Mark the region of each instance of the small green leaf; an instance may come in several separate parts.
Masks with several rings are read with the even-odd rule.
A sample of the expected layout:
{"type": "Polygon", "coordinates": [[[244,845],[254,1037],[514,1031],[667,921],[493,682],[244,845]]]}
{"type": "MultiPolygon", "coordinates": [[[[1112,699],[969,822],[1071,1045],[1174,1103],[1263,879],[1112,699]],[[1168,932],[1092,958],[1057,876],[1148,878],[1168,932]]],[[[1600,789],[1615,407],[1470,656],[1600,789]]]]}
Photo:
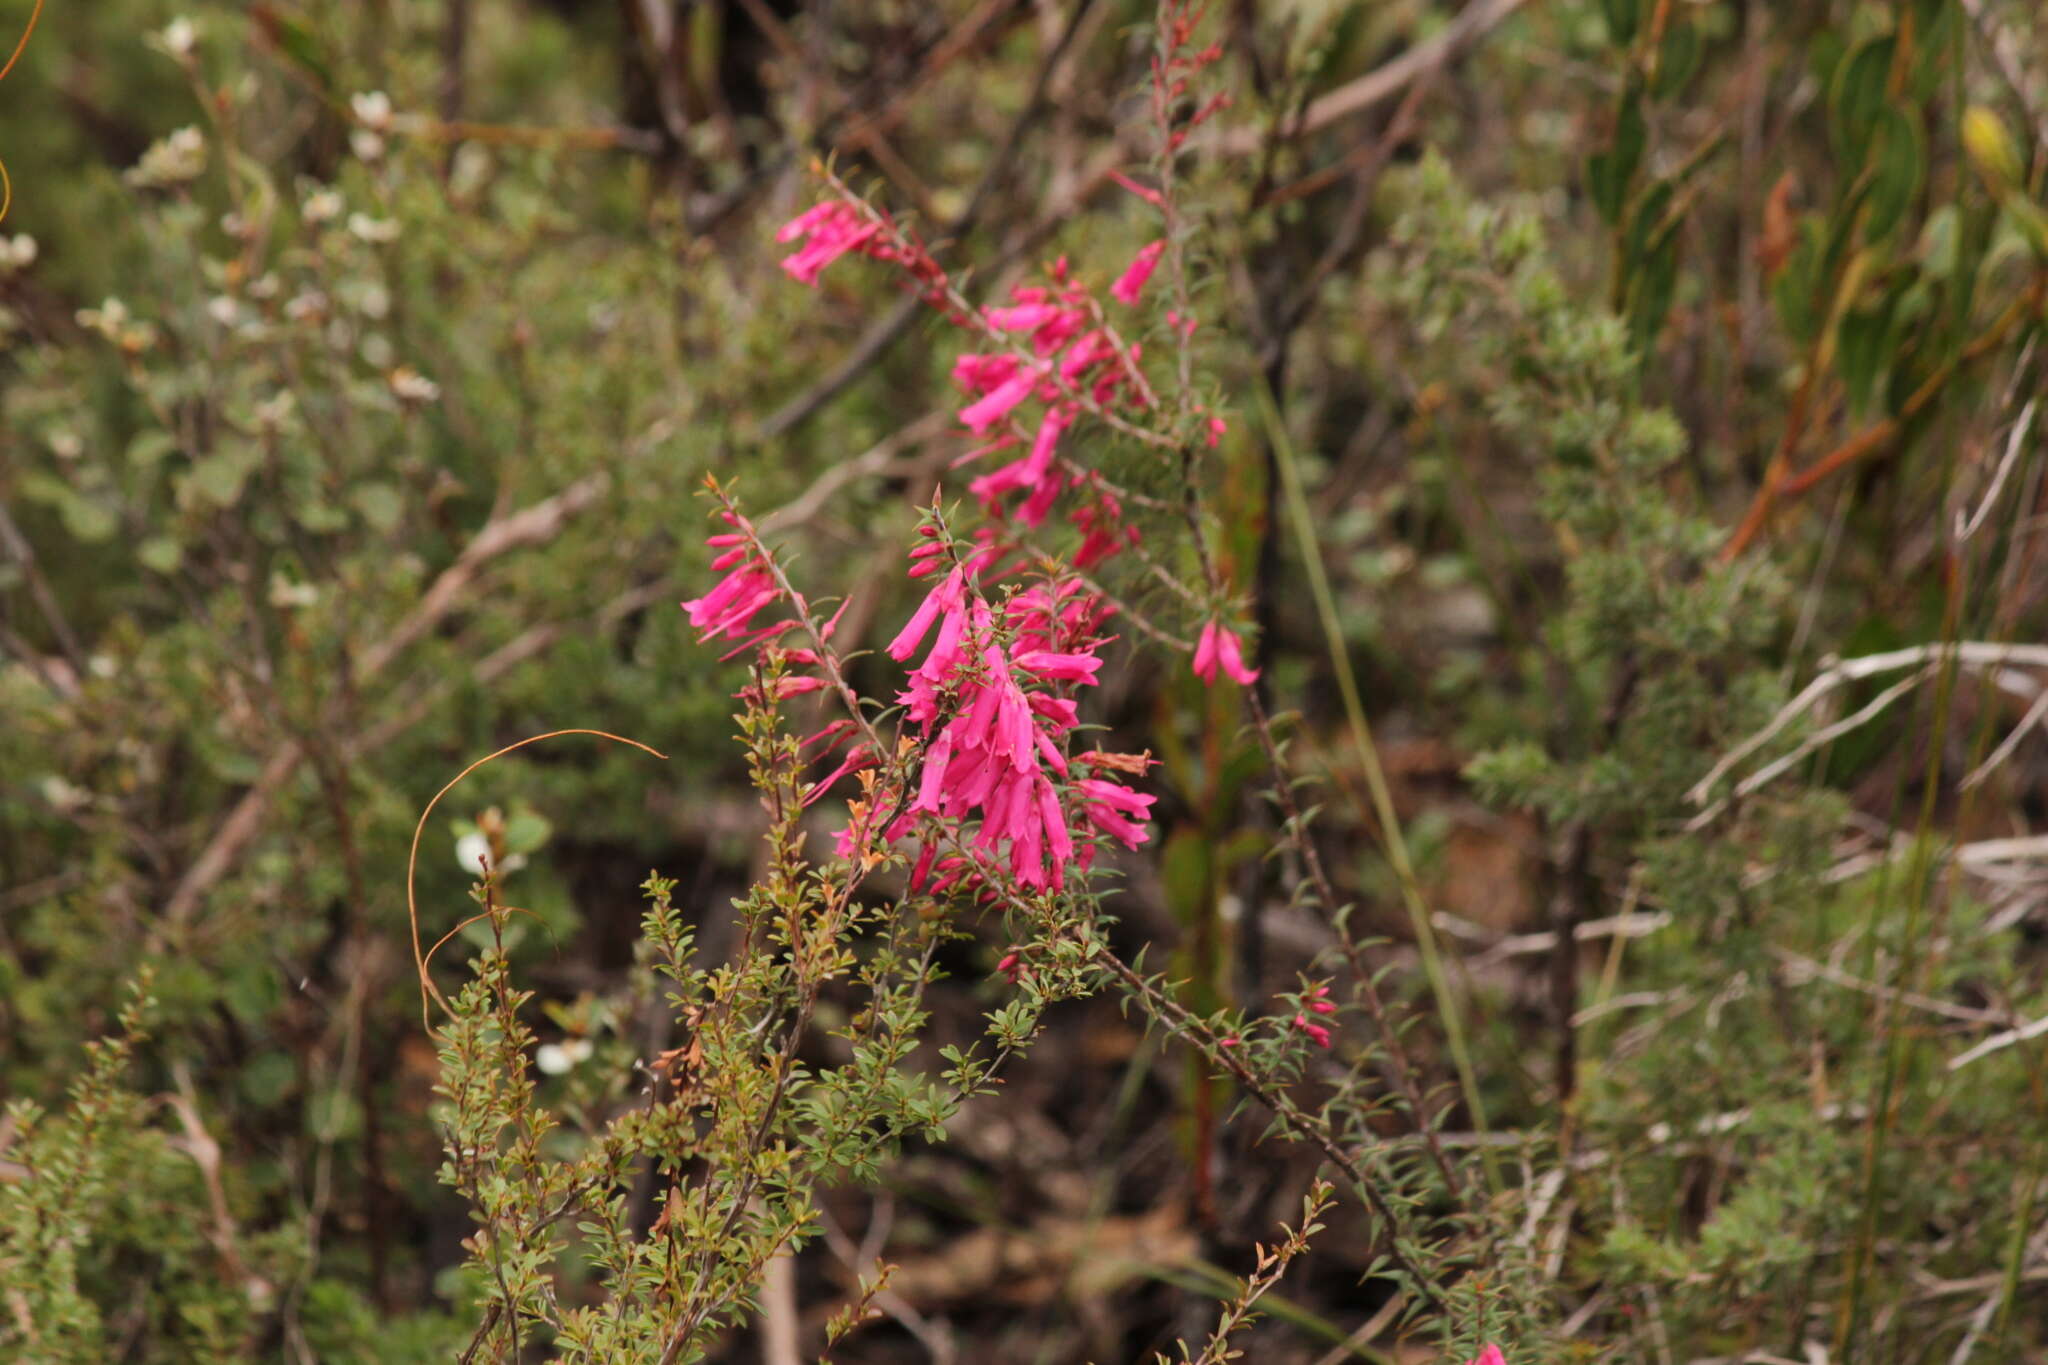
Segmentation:
{"type": "Polygon", "coordinates": [[[1667,231],[1659,235],[1638,263],[1631,283],[1627,312],[1631,344],[1638,352],[1647,351],[1654,343],[1669,312],[1676,290],[1678,255],[1676,233],[1667,231]]]}
{"type": "Polygon", "coordinates": [[[313,495],[299,499],[292,508],[292,516],[303,528],[316,534],[328,534],[346,529],[349,521],[346,511],[322,495],[313,495]]]}
{"type": "Polygon", "coordinates": [[[258,1053],[243,1065],[238,1074],[238,1084],[244,1098],[257,1107],[264,1108],[277,1104],[293,1092],[298,1083],[297,1069],[288,1053],[274,1050],[258,1053]]]}
{"type": "Polygon", "coordinates": [[[1588,192],[1605,221],[1612,225],[1619,222],[1630,184],[1640,164],[1646,141],[1646,130],[1639,91],[1631,90],[1622,100],[1616,115],[1614,139],[1608,148],[1589,157],[1587,165],[1588,192]]]}
{"type": "Polygon", "coordinates": [[[1806,46],[1806,58],[1810,73],[1821,89],[1831,89],[1834,77],[1847,54],[1847,44],[1840,32],[1831,27],[1816,33],[1806,46]]]}
{"type": "Polygon", "coordinates": [[[144,567],[161,574],[168,574],[176,571],[182,561],[182,546],[173,538],[161,535],[145,538],[137,547],[137,559],[144,567]]]}
{"type": "Polygon", "coordinates": [[[333,75],[319,41],[310,27],[271,4],[255,4],[250,7],[250,17],[263,37],[284,58],[303,72],[323,91],[332,91],[334,87],[333,75]]]}
{"type": "Polygon", "coordinates": [[[506,854],[527,854],[538,850],[552,834],[552,825],[546,818],[530,808],[522,808],[511,815],[506,822],[503,835],[506,854]]]}
{"type": "Polygon", "coordinates": [[[1634,40],[1639,24],[1640,0],[1602,0],[1602,9],[1611,41],[1615,46],[1624,46],[1634,40]]]}
{"type": "Polygon", "coordinates": [[[2005,212],[2019,234],[2027,243],[2033,252],[2037,263],[2048,263],[2048,215],[2037,205],[2015,192],[2004,201],[2005,212]]]}
{"type": "Polygon", "coordinates": [[[250,467],[238,453],[230,450],[216,453],[194,462],[187,476],[187,484],[200,498],[218,508],[229,508],[239,501],[250,467]]]}
{"type": "Polygon", "coordinates": [[[1799,223],[1799,239],[1784,268],[1771,285],[1772,298],[1789,339],[1798,345],[1811,341],[1819,321],[1815,296],[1820,262],[1825,250],[1823,229],[1815,216],[1809,215],[1799,223]]]}
{"type": "Polygon", "coordinates": [[[1888,35],[1871,40],[1857,47],[1838,68],[1831,89],[1830,108],[1836,140],[1845,161],[1852,166],[1861,164],[1877,123],[1889,105],[1888,82],[1895,45],[1894,37],[1888,35]]]}
{"type": "Polygon", "coordinates": [[[114,512],[103,504],[91,499],[79,497],[62,504],[60,510],[67,529],[79,541],[91,544],[102,543],[112,538],[118,528],[118,520],[114,512]]]}
{"type": "Polygon", "coordinates": [[[146,468],[152,466],[177,449],[177,442],[172,434],[160,428],[150,428],[136,434],[127,445],[126,456],[129,463],[136,468],[146,468]]]}
{"type": "Polygon", "coordinates": [[[352,491],[352,499],[357,509],[371,529],[380,533],[390,532],[398,523],[404,511],[403,497],[398,489],[388,482],[375,481],[362,484],[352,491]]]}
{"type": "Polygon", "coordinates": [[[1669,26],[1660,49],[1652,91],[1658,98],[1665,98],[1680,92],[1698,70],[1702,60],[1704,45],[1697,27],[1691,23],[1677,22],[1669,26]]]}
{"type": "Polygon", "coordinates": [[[1627,233],[1624,248],[1624,258],[1631,272],[1637,270],[1652,252],[1658,249],[1670,234],[1670,228],[1664,221],[1675,197],[1671,182],[1661,181],[1647,188],[1637,203],[1627,233]]]}
{"type": "Polygon", "coordinates": [[[1911,79],[1911,92],[1914,100],[1923,101],[1934,98],[1947,87],[1949,68],[1948,62],[1955,50],[1950,25],[1964,23],[1963,7],[1952,0],[1919,0],[1915,36],[1916,57],[1911,79]]]}
{"type": "Polygon", "coordinates": [[[1870,155],[1869,184],[1864,227],[1865,241],[1877,241],[1890,233],[1904,217],[1924,179],[1925,145],[1917,123],[1900,109],[1888,106],[1883,110],[1870,155]]]}
{"type": "Polygon", "coordinates": [[[1164,898],[1181,923],[1192,924],[1207,911],[1212,879],[1211,845],[1198,830],[1182,827],[1169,838],[1162,853],[1160,873],[1164,898]]]}
{"type": "Polygon", "coordinates": [[[1942,204],[1929,215],[1923,227],[1919,244],[1922,272],[1933,278],[1945,279],[1952,275],[1958,265],[1960,244],[1957,210],[1953,204],[1942,204]]]}
{"type": "Polygon", "coordinates": [[[1852,410],[1859,414],[1867,413],[1878,391],[1880,381],[1888,369],[1894,300],[1887,298],[1875,308],[1854,308],[1845,313],[1838,325],[1836,363],[1847,393],[1852,410]]]}

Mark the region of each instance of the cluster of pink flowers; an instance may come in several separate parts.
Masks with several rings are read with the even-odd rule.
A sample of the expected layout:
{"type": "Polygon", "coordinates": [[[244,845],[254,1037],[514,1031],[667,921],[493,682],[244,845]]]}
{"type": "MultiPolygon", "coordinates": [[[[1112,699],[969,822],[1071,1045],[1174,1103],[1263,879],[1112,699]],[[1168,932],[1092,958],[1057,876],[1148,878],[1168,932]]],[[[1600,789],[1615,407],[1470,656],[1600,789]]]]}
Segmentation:
{"type": "Polygon", "coordinates": [[[1198,638],[1192,665],[1194,673],[1205,682],[1213,682],[1219,670],[1239,684],[1250,685],[1256,681],[1260,671],[1249,667],[1244,659],[1241,642],[1235,633],[1213,620],[1204,625],[1198,638]]]}
{"type": "MultiPolygon", "coordinates": [[[[1074,690],[1097,683],[1103,623],[1114,609],[1097,592],[1070,578],[1039,581],[992,604],[981,585],[1009,575],[1003,564],[1023,547],[1005,533],[1010,524],[1035,531],[1065,497],[1080,542],[1072,560],[1083,572],[1141,543],[1120,499],[1100,477],[1061,457],[1062,440],[1086,415],[1143,420],[1157,405],[1141,366],[1141,348],[1120,338],[1096,294],[1059,260],[1043,285],[1017,285],[1002,305],[971,310],[924,246],[881,211],[837,188],[834,195],[793,218],[777,234],[792,249],[781,264],[790,277],[813,287],[831,264],[852,254],[890,263],[953,323],[996,345],[959,356],[952,375],[967,397],[957,413],[962,427],[984,441],[962,461],[1008,458],[968,485],[991,520],[967,547],[945,541],[929,526],[911,557],[910,577],[934,579],[923,601],[886,649],[909,669],[902,720],[922,746],[916,776],[873,783],[840,841],[842,854],[926,832],[911,883],[934,892],[978,883],[993,857],[1006,858],[1009,881],[1025,889],[1063,889],[1070,868],[1088,868],[1100,837],[1137,847],[1154,802],[1123,779],[1144,774],[1149,758],[1093,751],[1071,753],[1079,716],[1074,690]],[[943,852],[934,831],[961,828],[973,821],[972,846],[943,852]]],[[[797,621],[755,625],[763,610],[789,596],[750,525],[728,506],[723,515],[731,531],[711,537],[720,583],[683,606],[704,639],[731,639],[735,650],[770,644],[797,621]]],[[[1197,8],[1168,5],[1169,31],[1154,73],[1155,95],[1171,104],[1220,49],[1192,47],[1197,8]]],[[[832,723],[805,741],[805,752],[838,765],[807,791],[807,801],[879,760],[851,719],[832,723]]],[[[1192,669],[1204,682],[1257,680],[1238,635],[1213,617],[1201,626],[1192,669]]],[[[774,701],[826,687],[816,653],[779,648],[768,688],[774,701]]],[[[1144,246],[1106,290],[1115,304],[1136,308],[1170,248],[1163,238],[1144,246]]],[[[1220,107],[1212,101],[1178,124],[1183,135],[1220,107]]],[[[1120,181],[1165,213],[1164,198],[1119,176],[1120,181]]],[[[1326,1047],[1329,1031],[1303,1015],[1297,1023],[1326,1047]]],[[[1194,321],[1172,314],[1173,334],[1185,341],[1194,321]]],[[[1211,416],[1203,425],[1212,446],[1225,428],[1211,416]]]]}
{"type": "Polygon", "coordinates": [[[777,232],[778,243],[799,243],[798,248],[780,262],[784,271],[797,281],[815,287],[823,270],[846,254],[854,253],[897,265],[938,297],[943,297],[943,272],[916,240],[869,206],[832,198],[821,202],[783,225],[777,232]]]}
{"type": "MultiPolygon", "coordinates": [[[[957,414],[969,433],[994,439],[964,458],[971,460],[1024,447],[1023,455],[972,482],[971,490],[992,514],[1001,516],[1011,495],[1021,495],[1013,511],[1023,526],[1041,526],[1061,492],[1090,482],[1063,469],[1056,457],[1061,437],[1080,415],[1079,396],[1102,408],[1125,402],[1142,409],[1152,402],[1138,367],[1142,348],[1116,339],[1089,290],[1073,277],[1063,258],[1051,268],[1051,286],[1016,286],[1007,305],[982,308],[978,322],[955,318],[1006,344],[1003,350],[962,354],[954,365],[954,379],[971,398],[957,414]],[[1033,430],[1019,425],[1014,413],[1029,399],[1045,405],[1033,430]]],[[[895,233],[873,210],[832,198],[785,224],[777,238],[803,244],[781,263],[790,277],[814,287],[823,269],[849,252],[893,262],[943,299],[944,274],[921,247],[895,233]]],[[[1137,304],[1166,247],[1158,240],[1142,249],[1109,291],[1126,306],[1137,304]]],[[[1114,537],[1094,545],[1097,559],[1116,548],[1114,537]]],[[[1091,505],[1093,520],[1116,505],[1098,500],[1091,505]]]]}
{"type": "MultiPolygon", "coordinates": [[[[1057,780],[1066,785],[1073,808],[1088,824],[1133,848],[1149,837],[1142,825],[1154,800],[1100,775],[1124,759],[1094,752],[1068,758],[1064,742],[1079,720],[1077,703],[1056,689],[1097,682],[1105,604],[1076,585],[1043,583],[1010,597],[999,618],[977,587],[993,556],[979,549],[948,569],[886,650],[903,663],[932,641],[898,699],[926,742],[919,785],[901,820],[926,812],[949,823],[979,816],[975,848],[989,852],[1006,843],[1010,874],[1023,888],[1062,888],[1068,866],[1089,867],[1094,845],[1075,842],[1057,780]]],[[[939,541],[932,538],[912,552],[914,574],[938,560],[939,541]]]]}
{"type": "Polygon", "coordinates": [[[1310,1014],[1325,1017],[1336,1014],[1338,1006],[1328,998],[1329,988],[1326,984],[1315,988],[1303,997],[1304,1009],[1296,1014],[1292,1022],[1292,1027],[1304,1033],[1320,1047],[1327,1050],[1332,1046],[1332,1034],[1330,1028],[1309,1018],[1310,1014]]]}
{"type": "MultiPolygon", "coordinates": [[[[1317,1022],[1309,1016],[1327,1017],[1338,1013],[1338,1007],[1329,997],[1330,987],[1326,984],[1313,988],[1301,997],[1302,1007],[1290,1022],[1289,1027],[1304,1034],[1319,1047],[1327,1050],[1332,1047],[1333,1035],[1329,1026],[1317,1022]]],[[[1242,1046],[1241,1036],[1231,1035],[1219,1039],[1219,1046],[1228,1049],[1242,1046]]]]}
{"type": "Polygon", "coordinates": [[[727,509],[720,516],[734,530],[709,537],[705,543],[717,552],[709,568],[726,575],[707,595],[680,604],[704,641],[727,637],[738,640],[734,653],[789,628],[787,623],[778,623],[761,631],[749,628],[754,617],[779,597],[780,591],[771,569],[758,550],[753,530],[738,514],[727,509]]]}
{"type": "MultiPolygon", "coordinates": [[[[1096,297],[1061,258],[1049,270],[1049,284],[1013,287],[1008,303],[962,316],[943,270],[920,244],[879,211],[857,201],[833,197],[800,214],[782,227],[777,240],[799,245],[781,264],[790,277],[815,287],[823,270],[849,253],[889,262],[906,274],[955,323],[1002,344],[999,349],[965,352],[954,364],[953,377],[968,397],[957,414],[964,430],[987,441],[961,458],[963,463],[1009,454],[1008,462],[974,479],[968,487],[992,518],[1036,530],[1065,494],[1074,494],[1068,515],[1082,539],[1073,561],[1084,572],[1140,542],[1138,529],[1125,521],[1122,503],[1096,476],[1060,459],[1061,442],[1087,410],[1144,412],[1156,404],[1140,367],[1142,347],[1119,338],[1096,297]],[[1021,411],[1029,403],[1037,413],[1035,423],[1021,411]]],[[[1212,619],[1202,630],[1193,661],[1196,675],[1212,684],[1219,673],[1245,685],[1257,679],[1238,636],[1212,619]]],[[[1182,6],[1176,12],[1169,60],[1154,75],[1164,91],[1184,88],[1191,73],[1216,58],[1215,49],[1190,50],[1187,40],[1199,16],[1182,6]]],[[[1123,306],[1137,306],[1168,247],[1163,238],[1144,246],[1107,290],[1123,306]]],[[[1205,424],[1207,442],[1214,446],[1226,428],[1222,418],[1211,416],[1205,424]]],[[[1159,195],[1119,175],[1118,180],[1154,204],[1159,195]]],[[[1191,333],[1194,320],[1170,315],[1175,329],[1191,333]]]]}
{"type": "MultiPolygon", "coordinates": [[[[1070,472],[1056,459],[1061,438],[1080,416],[1080,396],[1101,409],[1124,404],[1141,410],[1153,402],[1138,367],[1142,348],[1121,342],[1101,318],[1099,306],[1062,260],[1053,265],[1051,286],[1020,286],[1012,290],[1010,305],[982,310],[987,332],[1012,343],[1008,350],[964,353],[954,365],[954,379],[973,399],[958,412],[962,425],[979,437],[995,432],[995,440],[965,457],[971,460],[1016,449],[1025,443],[1013,413],[1029,399],[1044,407],[1024,454],[974,481],[969,489],[992,515],[1003,516],[1007,497],[1021,495],[1013,514],[1027,528],[1039,527],[1063,490],[1088,484],[1087,476],[1070,472]]],[[[1109,291],[1120,303],[1135,305],[1158,262],[1165,243],[1157,241],[1143,249],[1109,291]]]]}
{"type": "MultiPolygon", "coordinates": [[[[904,663],[931,641],[898,698],[925,748],[914,792],[890,804],[897,812],[881,830],[867,824],[883,803],[870,801],[840,838],[840,854],[850,856],[876,839],[890,844],[911,836],[927,816],[950,828],[978,820],[971,847],[990,858],[1004,851],[1013,884],[1031,890],[1064,888],[1069,867],[1089,868],[1097,848],[1093,838],[1076,838],[1072,820],[1133,848],[1149,839],[1144,824],[1155,799],[1117,781],[1119,774],[1143,774],[1149,758],[1093,750],[1070,756],[1067,741],[1079,723],[1078,704],[1063,689],[1096,683],[1109,606],[1071,580],[1037,582],[992,608],[979,586],[1002,558],[986,543],[955,560],[930,526],[911,555],[911,576],[938,579],[886,651],[904,663]]],[[[785,596],[751,525],[729,508],[721,516],[732,529],[709,538],[725,577],[707,595],[682,604],[703,639],[736,639],[738,649],[768,643],[796,625],[792,618],[757,627],[755,617],[785,596]]],[[[860,727],[845,719],[833,722],[803,742],[821,758],[846,749],[834,771],[808,789],[807,802],[822,796],[838,779],[875,764],[871,747],[854,741],[860,727]]],[[[980,876],[960,852],[940,860],[938,840],[928,837],[913,872],[913,887],[935,893],[980,876]]],[[[777,671],[772,691],[776,700],[824,688],[822,676],[777,671]]],[[[812,649],[779,649],[781,666],[818,668],[823,662],[812,649]]]]}

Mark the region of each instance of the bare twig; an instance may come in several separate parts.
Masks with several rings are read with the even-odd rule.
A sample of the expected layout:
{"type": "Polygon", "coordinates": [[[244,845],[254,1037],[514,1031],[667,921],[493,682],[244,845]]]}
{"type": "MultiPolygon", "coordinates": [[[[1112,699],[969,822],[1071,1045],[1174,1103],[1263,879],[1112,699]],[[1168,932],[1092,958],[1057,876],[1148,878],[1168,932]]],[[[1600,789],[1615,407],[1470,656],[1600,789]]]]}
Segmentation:
{"type": "MultiPolygon", "coordinates": [[[[365,651],[356,662],[354,678],[357,684],[368,682],[410,646],[431,632],[454,608],[488,563],[509,552],[551,540],[571,519],[597,501],[610,485],[609,475],[600,472],[578,481],[554,496],[510,516],[488,522],[422,596],[415,608],[384,638],[365,651]]],[[[275,797],[306,757],[306,747],[294,738],[275,748],[252,784],[177,883],[164,908],[164,919],[174,927],[188,920],[208,891],[231,870],[260,831],[275,797]]]]}
{"type": "Polygon", "coordinates": [[[1958,543],[1967,541],[1974,535],[1994,508],[2030,431],[2038,400],[2029,398],[2015,423],[1989,486],[1984,494],[1978,507],[1966,520],[1959,511],[1957,515],[1954,538],[1958,543]]]}
{"type": "Polygon", "coordinates": [[[1947,1064],[1948,1071],[1954,1072],[1990,1054],[2036,1038],[2048,1033],[2048,1015],[1992,1036],[1953,1058],[1947,1064]]]}
{"type": "MultiPolygon", "coordinates": [[[[1447,62],[1520,9],[1526,0],[1478,0],[1441,32],[1363,76],[1312,102],[1297,121],[1283,131],[1292,136],[1309,135],[1341,120],[1370,109],[1402,92],[1413,82],[1447,62]]],[[[1214,151],[1239,157],[1260,152],[1270,138],[1267,128],[1243,127],[1226,131],[1214,139],[1214,151]]]]}
{"type": "Polygon", "coordinates": [[[86,659],[80,642],[40,569],[33,549],[8,512],[4,502],[0,500],[0,548],[22,571],[31,596],[49,629],[54,640],[78,679],[86,675],[86,659]]]}
{"type": "MultiPolygon", "coordinates": [[[[1951,663],[1970,669],[1998,668],[2005,665],[2048,669],[2048,645],[1990,642],[1959,642],[1948,644],[1915,646],[1831,663],[1762,728],[1722,757],[1686,795],[1694,804],[1705,804],[1714,788],[1737,766],[1775,738],[1829,694],[1853,682],[1905,668],[1946,666],[1951,663]]],[[[2030,698],[2038,694],[2038,687],[2026,691],[2030,698]]]]}

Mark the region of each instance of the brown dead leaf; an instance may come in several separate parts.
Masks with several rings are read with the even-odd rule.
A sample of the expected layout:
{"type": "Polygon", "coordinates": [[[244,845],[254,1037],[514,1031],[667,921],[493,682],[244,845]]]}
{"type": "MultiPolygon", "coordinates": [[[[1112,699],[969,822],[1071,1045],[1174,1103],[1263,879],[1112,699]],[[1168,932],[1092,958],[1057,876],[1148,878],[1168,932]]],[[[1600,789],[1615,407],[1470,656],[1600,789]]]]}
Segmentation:
{"type": "Polygon", "coordinates": [[[1767,196],[1762,215],[1761,233],[1755,244],[1755,257],[1767,281],[1775,277],[1784,267],[1797,242],[1797,225],[1793,202],[1797,187],[1794,171],[1787,169],[1779,178],[1767,196]]]}

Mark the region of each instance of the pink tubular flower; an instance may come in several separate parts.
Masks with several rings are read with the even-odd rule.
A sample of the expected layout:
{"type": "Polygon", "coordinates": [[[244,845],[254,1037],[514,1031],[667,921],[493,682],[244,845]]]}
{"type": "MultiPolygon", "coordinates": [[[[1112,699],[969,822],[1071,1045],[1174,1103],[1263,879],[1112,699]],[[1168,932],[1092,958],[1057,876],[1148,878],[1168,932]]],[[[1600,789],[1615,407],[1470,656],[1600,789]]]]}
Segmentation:
{"type": "Polygon", "coordinates": [[[1259,671],[1248,667],[1243,656],[1240,640],[1236,634],[1219,628],[1217,640],[1217,661],[1223,672],[1241,685],[1250,685],[1257,681],[1259,671]]]}
{"type": "Polygon", "coordinates": [[[1213,683],[1219,670],[1241,685],[1250,685],[1257,680],[1260,671],[1247,667],[1238,636],[1213,620],[1205,624],[1198,638],[1192,665],[1193,672],[1205,683],[1213,683]]]}
{"type": "MultiPolygon", "coordinates": [[[[750,527],[743,533],[724,533],[710,537],[706,543],[722,552],[713,560],[713,569],[726,572],[726,577],[702,597],[680,603],[704,642],[724,636],[739,639],[747,634],[752,618],[780,597],[780,589],[770,568],[754,547],[750,527]]],[[[727,524],[740,528],[745,525],[735,513],[722,513],[727,524]]],[[[776,625],[768,633],[781,629],[776,625]]]]}
{"type": "Polygon", "coordinates": [[[1081,799],[1081,812],[1095,827],[1133,849],[1148,840],[1149,833],[1140,822],[1147,819],[1156,798],[1134,792],[1120,784],[1099,778],[1085,778],[1074,784],[1081,799]]]}
{"type": "Polygon", "coordinates": [[[1155,270],[1166,245],[1164,239],[1152,243],[1141,249],[1125,271],[1111,287],[1110,293],[1122,303],[1129,305],[1135,304],[1155,270]]]}
{"type": "Polygon", "coordinates": [[[1019,367],[998,385],[959,412],[961,423],[977,434],[983,434],[1032,394],[1038,377],[1030,371],[1019,367]]]}
{"type": "Polygon", "coordinates": [[[1489,1344],[1483,1348],[1480,1354],[1466,1362],[1465,1365],[1506,1365],[1506,1361],[1503,1351],[1496,1345],[1489,1344]]]}
{"type": "Polygon", "coordinates": [[[1066,480],[1053,459],[1059,438],[1072,419],[1071,413],[1058,407],[1046,411],[1030,451],[1025,457],[973,481],[969,490],[987,506],[995,508],[1004,492],[1029,490],[1030,495],[1019,512],[1019,520],[1028,527],[1038,527],[1066,480]]]}
{"type": "Polygon", "coordinates": [[[1330,1029],[1322,1025],[1311,1022],[1304,1013],[1297,1013],[1293,1021],[1293,1027],[1305,1033],[1322,1049],[1330,1049],[1332,1045],[1332,1035],[1330,1029]]]}
{"type": "Polygon", "coordinates": [[[822,270],[850,251],[859,250],[876,235],[876,228],[849,205],[834,200],[821,203],[788,222],[776,234],[777,242],[786,243],[805,238],[803,245],[782,260],[781,266],[791,278],[803,284],[815,286],[822,270]]]}
{"type": "Polygon", "coordinates": [[[1164,197],[1157,191],[1139,184],[1120,171],[1112,171],[1109,176],[1111,181],[1154,206],[1164,208],[1164,197]]]}
{"type": "Polygon", "coordinates": [[[873,765],[874,759],[867,745],[859,745],[851,749],[839,765],[827,775],[810,786],[801,803],[807,808],[823,797],[843,777],[873,765]]]}

